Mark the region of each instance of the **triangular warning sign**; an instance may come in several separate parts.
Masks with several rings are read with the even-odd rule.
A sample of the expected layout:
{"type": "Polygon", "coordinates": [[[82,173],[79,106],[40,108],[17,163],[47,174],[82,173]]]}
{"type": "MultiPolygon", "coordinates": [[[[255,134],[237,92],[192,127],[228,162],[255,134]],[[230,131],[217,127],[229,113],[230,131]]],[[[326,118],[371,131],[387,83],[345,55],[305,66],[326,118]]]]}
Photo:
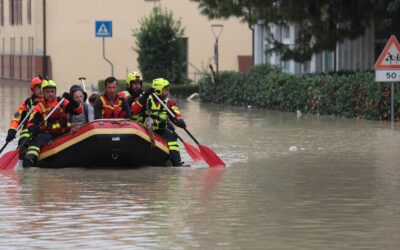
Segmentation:
{"type": "Polygon", "coordinates": [[[400,45],[398,41],[394,35],[392,35],[386,45],[379,57],[375,65],[375,69],[400,69],[400,45]]]}
{"type": "Polygon", "coordinates": [[[97,32],[97,34],[102,35],[109,35],[109,32],[105,24],[103,24],[105,23],[101,24],[97,32]]]}

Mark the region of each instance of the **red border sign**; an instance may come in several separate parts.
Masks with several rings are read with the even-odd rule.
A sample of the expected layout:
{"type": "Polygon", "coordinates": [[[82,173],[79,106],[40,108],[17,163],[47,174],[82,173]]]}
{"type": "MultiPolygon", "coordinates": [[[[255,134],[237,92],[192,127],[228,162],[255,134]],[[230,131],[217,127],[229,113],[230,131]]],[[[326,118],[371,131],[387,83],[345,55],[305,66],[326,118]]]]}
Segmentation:
{"type": "Polygon", "coordinates": [[[382,64],[385,59],[388,52],[392,46],[393,45],[395,45],[396,48],[399,55],[400,53],[400,45],[398,41],[394,35],[392,35],[386,45],[379,57],[374,67],[376,69],[400,69],[400,64],[390,65],[386,65],[382,64]]]}

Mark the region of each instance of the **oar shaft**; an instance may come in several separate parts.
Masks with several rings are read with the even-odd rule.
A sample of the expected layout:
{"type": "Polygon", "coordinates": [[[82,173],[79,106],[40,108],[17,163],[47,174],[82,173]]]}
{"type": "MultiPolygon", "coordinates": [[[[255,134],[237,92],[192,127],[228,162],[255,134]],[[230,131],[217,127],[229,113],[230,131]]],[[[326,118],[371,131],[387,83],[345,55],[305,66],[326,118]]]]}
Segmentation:
{"type": "MultiPolygon", "coordinates": [[[[21,121],[19,125],[16,130],[16,131],[20,131],[19,130],[23,125],[30,115],[33,110],[33,107],[31,107],[31,108],[25,117],[22,122],[21,121]]],[[[6,142],[0,150],[0,155],[6,147],[9,143],[10,142],[6,142]]]]}
{"type": "Polygon", "coordinates": [[[167,106],[157,95],[153,93],[153,95],[161,104],[173,118],[176,118],[175,114],[170,110],[167,106]]]}
{"type": "MultiPolygon", "coordinates": [[[[65,98],[62,98],[59,102],[51,111],[41,123],[39,125],[39,129],[49,118],[57,109],[60,105],[64,102],[65,98]]],[[[27,140],[22,144],[17,147],[17,149],[18,149],[22,147],[31,140],[27,140]]]]}
{"type": "Polygon", "coordinates": [[[199,145],[200,144],[197,140],[187,129],[188,128],[183,128],[186,133],[192,138],[195,143],[199,145]]]}
{"type": "Polygon", "coordinates": [[[35,107],[31,107],[31,108],[27,114],[26,115],[22,122],[20,122],[20,123],[16,130],[17,131],[21,128],[27,119],[28,119],[34,108],[35,107]]]}
{"type": "MultiPolygon", "coordinates": [[[[81,80],[82,86],[84,92],[87,93],[85,85],[85,82],[86,78],[84,77],[80,77],[79,80],[81,80]]],[[[89,101],[87,97],[86,102],[88,105],[89,103],[89,101]]]]}
{"type": "Polygon", "coordinates": [[[1,154],[6,147],[9,143],[10,142],[6,142],[2,148],[1,147],[0,154],[1,154]]]}
{"type": "MultiPolygon", "coordinates": [[[[173,118],[177,117],[175,115],[167,106],[157,95],[153,93],[153,95],[161,104],[173,118]]],[[[183,128],[186,133],[194,140],[196,144],[200,144],[196,139],[187,129],[188,128],[183,128]]]]}
{"type": "Polygon", "coordinates": [[[43,123],[47,121],[51,115],[55,112],[60,105],[64,102],[65,98],[62,98],[59,102],[51,111],[46,117],[42,123],[41,123],[39,127],[42,125],[43,125],[43,123]]]}

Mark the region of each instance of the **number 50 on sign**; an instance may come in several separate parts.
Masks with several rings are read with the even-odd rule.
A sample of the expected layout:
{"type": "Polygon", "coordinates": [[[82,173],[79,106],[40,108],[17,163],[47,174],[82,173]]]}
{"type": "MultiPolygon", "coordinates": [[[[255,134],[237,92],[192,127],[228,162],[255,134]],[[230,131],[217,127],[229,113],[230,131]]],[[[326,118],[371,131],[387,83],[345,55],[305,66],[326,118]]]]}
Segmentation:
{"type": "Polygon", "coordinates": [[[400,80],[400,70],[376,70],[375,73],[375,80],[378,82],[399,82],[400,80]]]}

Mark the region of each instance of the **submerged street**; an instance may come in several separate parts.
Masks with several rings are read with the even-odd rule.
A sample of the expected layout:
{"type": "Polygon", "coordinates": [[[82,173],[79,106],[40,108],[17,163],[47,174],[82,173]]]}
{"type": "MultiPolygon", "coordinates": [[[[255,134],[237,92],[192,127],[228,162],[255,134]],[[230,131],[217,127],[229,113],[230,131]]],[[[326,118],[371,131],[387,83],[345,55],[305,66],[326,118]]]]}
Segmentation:
{"type": "MultiPolygon", "coordinates": [[[[192,168],[176,168],[146,167],[135,169],[83,169],[79,168],[47,169],[34,168],[0,172],[0,248],[9,249],[45,248],[124,249],[316,249],[396,249],[399,244],[400,203],[399,192],[400,130],[397,124],[392,128],[391,123],[315,116],[298,116],[294,113],[282,113],[263,110],[181,101],[179,103],[188,127],[201,143],[213,149],[228,164],[226,169],[210,168],[205,164],[193,164],[181,144],[183,159],[192,168]]],[[[0,143],[4,144],[9,121],[19,104],[30,92],[25,86],[0,84],[0,143]]],[[[179,128],[178,132],[190,145],[195,143],[179,128]]],[[[6,151],[15,149],[17,140],[8,146],[6,151]]]]}

